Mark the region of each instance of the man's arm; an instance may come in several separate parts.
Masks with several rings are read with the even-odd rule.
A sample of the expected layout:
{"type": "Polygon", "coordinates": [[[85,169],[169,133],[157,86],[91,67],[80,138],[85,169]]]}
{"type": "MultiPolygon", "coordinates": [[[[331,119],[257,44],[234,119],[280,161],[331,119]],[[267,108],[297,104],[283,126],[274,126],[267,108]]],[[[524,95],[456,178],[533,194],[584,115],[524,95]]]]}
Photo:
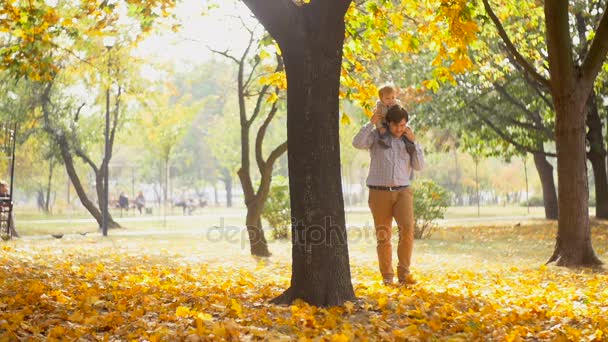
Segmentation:
{"type": "Polygon", "coordinates": [[[414,170],[419,171],[423,169],[425,164],[424,157],[424,152],[422,146],[416,142],[416,136],[410,127],[406,127],[404,135],[408,140],[414,143],[415,147],[415,151],[410,153],[410,162],[411,166],[414,170]]]}
{"type": "Polygon", "coordinates": [[[353,147],[360,149],[370,149],[373,144],[375,139],[374,128],[376,124],[382,120],[382,116],[375,112],[370,118],[370,122],[361,128],[357,135],[353,139],[353,147]]]}
{"type": "Polygon", "coordinates": [[[410,159],[411,165],[414,170],[419,171],[423,169],[425,165],[424,154],[423,148],[422,147],[419,143],[415,143],[415,147],[416,147],[415,153],[412,153],[410,159]]]}
{"type": "Polygon", "coordinates": [[[358,149],[370,149],[374,141],[374,125],[370,122],[362,127],[361,129],[353,139],[352,146],[358,149]]]}

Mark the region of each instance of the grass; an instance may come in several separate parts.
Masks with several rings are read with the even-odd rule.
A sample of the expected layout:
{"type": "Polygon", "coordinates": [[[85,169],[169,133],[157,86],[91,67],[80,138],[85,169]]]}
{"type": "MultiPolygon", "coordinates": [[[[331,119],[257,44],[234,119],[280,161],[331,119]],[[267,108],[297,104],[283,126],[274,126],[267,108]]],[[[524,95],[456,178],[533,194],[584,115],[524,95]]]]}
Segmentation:
{"type": "MultiPolygon", "coordinates": [[[[235,226],[240,227],[244,225],[245,208],[222,208],[208,207],[194,211],[193,217],[183,216],[180,207],[169,211],[166,219],[158,215],[140,215],[133,212],[126,213],[120,218],[120,212],[115,210],[110,211],[114,219],[130,231],[166,231],[203,229],[218,226],[235,226]]],[[[16,212],[16,219],[18,231],[22,236],[58,234],[57,233],[71,234],[97,231],[97,225],[88,213],[82,211],[52,215],[45,215],[32,208],[18,208],[16,212]]],[[[496,217],[495,223],[504,223],[505,220],[499,218],[512,216],[523,217],[528,216],[526,208],[516,207],[483,207],[481,213],[481,217],[487,225],[492,223],[489,219],[496,217]]],[[[451,226],[457,224],[463,219],[475,221],[478,217],[476,207],[449,207],[446,213],[446,221],[440,223],[445,226],[451,226]]],[[[348,227],[372,226],[374,222],[368,208],[362,207],[356,207],[346,209],[346,222],[348,227]]],[[[536,218],[543,217],[544,213],[543,208],[532,208],[529,218],[536,218]]]]}

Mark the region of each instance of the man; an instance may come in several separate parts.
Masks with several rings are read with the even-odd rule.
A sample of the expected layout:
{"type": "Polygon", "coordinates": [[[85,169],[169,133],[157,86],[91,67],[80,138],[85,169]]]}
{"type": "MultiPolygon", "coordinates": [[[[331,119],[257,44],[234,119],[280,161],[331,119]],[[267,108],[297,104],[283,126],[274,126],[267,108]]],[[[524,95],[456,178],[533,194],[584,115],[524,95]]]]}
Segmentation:
{"type": "MultiPolygon", "coordinates": [[[[3,180],[0,180],[0,212],[2,212],[2,215],[8,215],[8,213],[12,204],[10,196],[10,192],[9,188],[8,183],[3,180]]],[[[12,216],[8,219],[10,220],[9,229],[8,233],[13,237],[19,237],[19,236],[15,229],[14,224],[14,217],[12,216]]]]}
{"type": "Polygon", "coordinates": [[[369,198],[368,203],[373,216],[377,240],[377,251],[380,271],[382,275],[384,284],[389,285],[393,283],[394,274],[392,264],[391,226],[394,217],[399,229],[399,241],[397,249],[398,259],[397,274],[399,283],[403,285],[416,283],[410,273],[410,266],[414,236],[413,193],[410,184],[414,170],[422,170],[424,166],[424,154],[421,146],[416,141],[416,136],[407,125],[408,119],[408,112],[398,105],[390,108],[385,116],[391,135],[389,148],[381,147],[378,142],[379,137],[374,128],[381,117],[377,112],[370,119],[370,123],[366,124],[353,139],[353,147],[370,150],[371,159],[368,177],[366,182],[369,189],[369,198]],[[409,154],[403,139],[403,135],[416,146],[409,154]]]}

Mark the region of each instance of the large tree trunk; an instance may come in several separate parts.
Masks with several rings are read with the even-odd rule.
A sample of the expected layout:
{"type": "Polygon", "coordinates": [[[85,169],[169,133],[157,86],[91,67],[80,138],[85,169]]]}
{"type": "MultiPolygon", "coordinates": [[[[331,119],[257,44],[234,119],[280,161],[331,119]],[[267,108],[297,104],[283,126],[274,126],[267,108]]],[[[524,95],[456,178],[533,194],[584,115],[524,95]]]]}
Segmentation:
{"type": "Polygon", "coordinates": [[[597,34],[581,67],[577,68],[574,63],[569,26],[568,2],[554,1],[546,1],[545,6],[545,15],[551,89],[556,115],[555,135],[557,148],[559,219],[555,250],[549,261],[561,266],[580,266],[601,264],[592,247],[588,208],[588,184],[586,163],[585,114],[586,103],[592,89],[594,81],[608,50],[608,45],[605,37],[608,33],[608,15],[604,13],[598,28],[597,34]]]}
{"type": "MultiPolygon", "coordinates": [[[[569,95],[567,96],[554,96],[555,106],[557,114],[556,119],[556,136],[558,167],[559,212],[558,231],[554,253],[548,262],[555,261],[557,265],[566,266],[597,265],[601,263],[595,254],[591,242],[591,235],[589,223],[588,204],[588,189],[585,146],[584,99],[569,95]]],[[[575,90],[570,94],[576,94],[575,90]]]]}
{"type": "Polygon", "coordinates": [[[541,183],[543,195],[545,214],[546,219],[558,219],[558,202],[553,173],[553,167],[547,160],[545,155],[541,153],[533,153],[534,161],[541,183]]]}
{"type": "MultiPolygon", "coordinates": [[[[340,168],[338,93],[344,35],[344,24],[343,15],[350,1],[333,1],[317,0],[298,8],[292,7],[292,14],[288,15],[291,32],[271,32],[279,42],[284,58],[288,83],[288,112],[287,125],[289,146],[288,155],[291,209],[292,213],[292,274],[290,288],[272,301],[284,305],[297,299],[301,299],[311,304],[321,306],[341,305],[355,296],[351,282],[340,168]]],[[[254,13],[260,10],[254,6],[254,13]]]]}
{"type": "Polygon", "coordinates": [[[587,121],[588,130],[587,135],[587,140],[589,141],[590,149],[587,156],[591,163],[595,182],[596,210],[596,217],[602,219],[608,219],[608,177],[606,165],[606,150],[604,144],[604,139],[602,131],[602,122],[598,111],[596,94],[593,90],[586,103],[587,121]]]}

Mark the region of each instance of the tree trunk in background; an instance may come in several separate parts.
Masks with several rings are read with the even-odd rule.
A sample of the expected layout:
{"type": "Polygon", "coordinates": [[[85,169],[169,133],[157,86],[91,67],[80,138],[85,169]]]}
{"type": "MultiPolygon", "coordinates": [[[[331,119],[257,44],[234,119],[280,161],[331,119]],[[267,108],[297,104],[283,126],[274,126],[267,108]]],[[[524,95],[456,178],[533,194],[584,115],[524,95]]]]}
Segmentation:
{"type": "Polygon", "coordinates": [[[222,181],[223,181],[225,185],[226,199],[226,205],[228,208],[232,207],[232,177],[229,170],[227,168],[223,168],[222,171],[222,181]]]}
{"type": "Polygon", "coordinates": [[[46,214],[50,214],[51,210],[50,202],[51,200],[50,195],[51,197],[52,183],[53,174],[55,162],[54,158],[50,158],[49,163],[49,176],[47,184],[46,195],[46,197],[44,203],[44,211],[46,214]]]}
{"type": "Polygon", "coordinates": [[[606,149],[604,143],[604,139],[602,131],[602,122],[598,110],[596,93],[593,90],[586,104],[586,108],[587,118],[586,122],[588,127],[587,138],[590,148],[587,157],[591,163],[595,182],[596,212],[596,217],[602,219],[608,219],[608,177],[606,165],[606,149]]]}
{"type": "Polygon", "coordinates": [[[541,183],[545,213],[545,218],[554,220],[558,218],[558,207],[557,192],[556,190],[553,172],[553,166],[547,161],[547,157],[541,153],[534,153],[533,155],[535,164],[541,183]]]}
{"type": "Polygon", "coordinates": [[[216,206],[219,206],[219,200],[217,188],[217,184],[214,183],[213,185],[214,195],[214,202],[216,206]]]}

